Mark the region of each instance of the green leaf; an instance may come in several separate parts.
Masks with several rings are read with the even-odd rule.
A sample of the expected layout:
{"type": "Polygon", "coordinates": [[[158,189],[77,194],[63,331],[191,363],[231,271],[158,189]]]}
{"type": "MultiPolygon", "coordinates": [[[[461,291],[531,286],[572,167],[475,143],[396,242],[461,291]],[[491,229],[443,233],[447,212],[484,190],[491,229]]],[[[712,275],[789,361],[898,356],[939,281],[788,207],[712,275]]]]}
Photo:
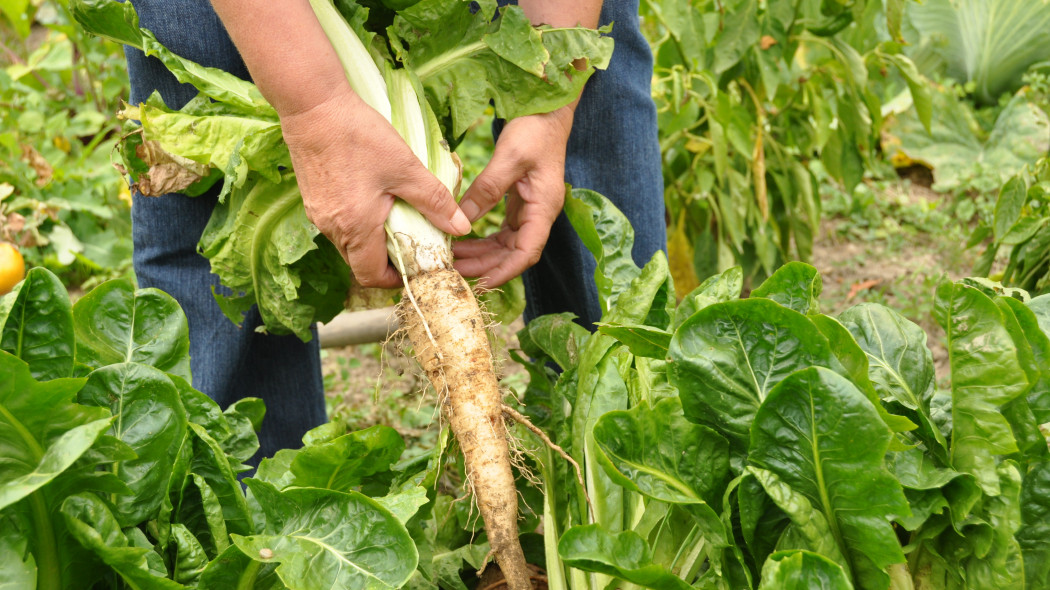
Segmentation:
{"type": "Polygon", "coordinates": [[[599,462],[613,481],[625,488],[664,502],[689,505],[703,503],[719,506],[729,474],[729,450],[727,441],[713,430],[687,421],[682,414],[680,400],[673,398],[659,400],[652,408],[643,403],[628,410],[613,411],[603,414],[594,425],[593,436],[599,450],[599,462]]]}
{"type": "Polygon", "coordinates": [[[163,47],[149,31],[139,28],[138,17],[132,4],[110,0],[74,0],[70,2],[70,12],[83,29],[92,34],[106,37],[114,41],[142,49],[148,56],[157,57],[179,82],[191,84],[208,97],[244,112],[276,120],[276,113],[263,97],[255,85],[217,68],[205,67],[175,55],[163,47]]]}
{"type": "Polygon", "coordinates": [[[778,548],[784,544],[786,538],[793,537],[803,541],[803,548],[816,552],[844,566],[847,562],[825,514],[817,507],[801,492],[795,489],[771,471],[749,465],[748,473],[754,476],[773,502],[790,518],[791,524],[784,532],[777,543],[778,548]]]}
{"type": "Polygon", "coordinates": [[[495,1],[479,2],[480,8],[472,11],[471,3],[460,0],[425,0],[398,13],[389,34],[398,58],[417,74],[439,119],[451,117],[452,125],[444,134],[447,138],[458,138],[481,117],[491,100],[497,116],[508,119],[557,109],[575,99],[594,70],[606,68],[612,49],[612,39],[588,29],[532,28],[519,7],[511,6],[501,9],[502,18],[493,20],[495,1]],[[577,71],[572,62],[581,58],[588,59],[588,67],[577,71]]]}
{"type": "Polygon", "coordinates": [[[396,492],[375,499],[377,503],[391,513],[403,524],[407,524],[410,519],[415,516],[419,509],[430,501],[427,496],[427,490],[420,486],[413,486],[404,491],[396,492]]]}
{"type": "Polygon", "coordinates": [[[350,491],[371,475],[389,470],[390,466],[397,461],[405,447],[402,437],[392,428],[380,424],[367,429],[345,434],[330,441],[307,445],[296,454],[290,466],[293,476],[292,485],[343,491],[350,491]]]}
{"type": "Polygon", "coordinates": [[[226,590],[242,588],[250,588],[254,590],[284,590],[288,588],[280,579],[275,572],[276,564],[262,564],[250,558],[234,545],[230,545],[222,554],[208,563],[201,575],[198,586],[199,590],[226,590]]]}
{"type": "Polygon", "coordinates": [[[110,422],[109,412],[101,409],[75,404],[76,393],[84,385],[85,379],[62,378],[40,383],[34,380],[26,362],[0,350],[0,375],[6,376],[0,384],[0,454],[4,459],[0,464],[0,510],[29,495],[52,480],[70,466],[89,449],[110,422]]]}
{"type": "Polygon", "coordinates": [[[994,236],[997,241],[1002,241],[1019,220],[1024,206],[1027,200],[1028,188],[1025,176],[1020,174],[1013,177],[1004,184],[1000,190],[995,208],[994,219],[994,236]]]}
{"type": "Polygon", "coordinates": [[[799,550],[773,553],[763,565],[759,590],[809,590],[815,588],[826,590],[854,590],[847,574],[840,565],[816,553],[799,550]]]}
{"type": "MultiPolygon", "coordinates": [[[[775,549],[778,540],[786,527],[791,524],[791,519],[764,490],[754,473],[747,471],[741,475],[736,494],[736,498],[741,530],[748,551],[756,565],[762,563],[775,549]]],[[[770,482],[775,476],[767,473],[770,482]]]]}
{"type": "Polygon", "coordinates": [[[634,233],[626,217],[604,197],[596,192],[584,189],[574,189],[566,197],[564,211],[583,243],[596,259],[597,265],[594,276],[603,313],[603,319],[607,319],[606,314],[615,304],[619,295],[640,272],[631,255],[634,242],[634,233]]]}
{"type": "Polygon", "coordinates": [[[190,465],[190,472],[200,477],[208,484],[221,506],[226,528],[231,533],[248,534],[255,529],[252,518],[242,487],[235,474],[228,458],[217,441],[202,427],[192,422],[188,424],[193,436],[193,453],[190,465]]]}
{"type": "MultiPolygon", "coordinates": [[[[933,102],[929,81],[922,76],[913,62],[904,55],[897,54],[883,56],[896,67],[906,81],[916,114],[927,133],[932,133],[933,102]]],[[[902,3],[902,0],[890,0],[890,2],[902,3]]]]}
{"type": "Polygon", "coordinates": [[[537,352],[525,351],[536,357],[540,353],[547,355],[552,359],[565,371],[576,366],[579,362],[580,351],[590,334],[586,329],[572,321],[574,317],[568,313],[544,315],[531,321],[524,330],[527,334],[529,341],[539,349],[537,352]]]}
{"type": "Polygon", "coordinates": [[[74,338],[71,305],[65,289],[57,277],[45,268],[38,267],[29,269],[24,280],[14,287],[12,291],[0,298],[0,348],[27,362],[34,378],[43,381],[73,375],[74,338]]]}
{"type": "Polygon", "coordinates": [[[698,312],[679,327],[672,339],[669,351],[671,381],[679,389],[686,417],[700,424],[708,425],[727,438],[738,455],[747,449],[754,414],[773,386],[795,371],[813,366],[841,369],[827,340],[805,316],[767,299],[757,298],[711,305],[698,312]]]}
{"type": "Polygon", "coordinates": [[[887,124],[883,134],[898,141],[885,143],[888,149],[890,145],[912,160],[921,162],[933,168],[936,190],[949,191],[967,186],[975,182],[993,182],[986,190],[995,190],[1025,166],[1033,163],[1050,149],[1050,117],[1022,93],[1013,97],[1001,111],[990,130],[983,132],[972,114],[958,98],[945,91],[936,91],[932,97],[934,115],[929,133],[910,113],[904,113],[887,124]]]}
{"type": "Polygon", "coordinates": [[[279,563],[277,574],[291,590],[338,587],[351,588],[395,588],[406,582],[416,568],[418,557],[415,545],[402,524],[391,514],[374,501],[356,492],[339,492],[309,488],[295,488],[279,492],[268,484],[249,479],[246,483],[262,508],[265,518],[260,534],[252,536],[233,535],[234,544],[242,551],[257,561],[279,563]]]}
{"type": "Polygon", "coordinates": [[[132,587],[147,590],[177,590],[186,587],[167,578],[159,577],[150,567],[148,556],[153,553],[152,549],[134,546],[129,538],[121,529],[116,519],[105,503],[93,494],[78,494],[67,498],[62,504],[61,511],[72,534],[80,543],[91,550],[97,555],[132,587]]]}
{"type": "MultiPolygon", "coordinates": [[[[253,114],[242,115],[228,112],[207,112],[200,114],[192,112],[197,103],[190,103],[178,112],[146,103],[137,109],[128,108],[122,117],[139,120],[143,130],[143,141],[156,142],[162,152],[175,156],[174,162],[194,176],[208,177],[216,171],[221,172],[226,180],[219,198],[224,201],[231,189],[243,187],[251,179],[249,172],[254,171],[271,182],[280,182],[282,170],[291,167],[290,155],[284,142],[279,123],[271,119],[261,119],[253,114]]],[[[146,175],[153,181],[159,180],[154,175],[155,165],[172,166],[163,153],[152,153],[144,162],[152,167],[146,175]]],[[[139,178],[140,188],[150,196],[171,192],[152,187],[148,192],[139,178]]]]}
{"type": "Polygon", "coordinates": [[[792,261],[777,269],[769,278],[751,292],[750,297],[770,299],[788,308],[805,315],[819,312],[819,296],[822,290],[822,282],[819,272],[812,266],[804,263],[792,261]]]}
{"type": "Polygon", "coordinates": [[[0,522],[0,589],[7,590],[15,590],[37,588],[37,565],[33,554],[29,549],[29,539],[12,525],[6,518],[2,518],[0,522]]]}
{"type": "Polygon", "coordinates": [[[954,468],[974,475],[987,495],[1000,494],[995,455],[1017,452],[1018,448],[1009,424],[998,408],[1026,392],[1031,385],[1019,360],[1017,348],[1005,324],[1003,313],[988,296],[976,289],[957,283],[944,283],[937,290],[934,313],[945,334],[945,345],[948,352],[951,373],[952,425],[950,460],[954,468]]]}
{"type": "Polygon", "coordinates": [[[218,497],[204,478],[196,474],[191,474],[188,482],[179,491],[177,511],[173,519],[187,528],[189,533],[193,535],[209,555],[215,556],[224,552],[230,543],[222,506],[218,497]]]}
{"type": "Polygon", "coordinates": [[[910,5],[908,12],[910,21],[922,39],[931,41],[930,46],[948,62],[947,73],[962,83],[974,82],[976,97],[984,104],[994,104],[1003,93],[1015,91],[1021,84],[1021,77],[1030,65],[1046,58],[1050,51],[1050,39],[1041,33],[1050,27],[1050,4],[1025,0],[926,0],[920,4],[910,5]]]}
{"type": "Polygon", "coordinates": [[[676,309],[674,327],[676,328],[695,313],[712,304],[735,300],[739,298],[743,287],[743,272],[741,267],[735,266],[717,275],[708,278],[695,289],[684,297],[676,309]]]}
{"type": "Polygon", "coordinates": [[[599,332],[611,336],[627,346],[634,355],[647,358],[664,359],[667,354],[672,334],[666,331],[648,326],[631,324],[625,325],[618,325],[599,323],[597,325],[599,332]]]}
{"type": "Polygon", "coordinates": [[[848,329],[867,356],[870,380],[880,399],[897,402],[903,409],[902,413],[919,425],[918,434],[931,452],[946,462],[948,445],[944,435],[931,419],[931,401],[935,392],[934,383],[935,374],[932,353],[927,347],[927,335],[920,327],[889,308],[876,304],[865,304],[852,307],[839,316],[839,320],[848,329]]]}
{"type": "Polygon", "coordinates": [[[120,363],[92,371],[78,397],[79,403],[107,408],[113,413],[113,422],[110,434],[125,442],[136,454],[136,458],[115,463],[111,469],[129,486],[130,494],[118,496],[112,499],[117,518],[123,528],[154,518],[164,496],[156,492],[165,488],[183,440],[186,436],[186,416],[176,387],[164,373],[152,367],[137,363],[120,363]]]}
{"type": "Polygon", "coordinates": [[[185,526],[180,523],[173,523],[172,528],[172,534],[175,541],[175,555],[172,574],[172,579],[177,582],[190,585],[196,585],[209,560],[201,544],[185,526]]]}
{"type": "Polygon", "coordinates": [[[1030,465],[1024,477],[1020,498],[1021,520],[1021,527],[1016,534],[1024,560],[1024,569],[1027,588],[1037,588],[1050,587],[1050,461],[1043,461],[1030,465]]]}
{"type": "Polygon", "coordinates": [[[567,565],[586,571],[601,573],[647,588],[666,590],[688,590],[691,586],[662,566],[653,563],[652,551],[641,536],[630,530],[612,534],[595,524],[583,526],[574,526],[564,533],[558,542],[558,554],[567,565]]]}
{"type": "Polygon", "coordinates": [[[895,517],[909,515],[909,509],[900,484],[884,467],[883,460],[891,439],[891,433],[878,417],[876,410],[856,387],[839,375],[826,369],[815,367],[794,373],[775,386],[755,416],[748,458],[750,463],[775,474],[788,486],[802,495],[823,515],[829,526],[836,544],[846,557],[855,580],[864,588],[883,588],[887,582],[885,571],[889,565],[904,562],[904,556],[890,522],[895,517]]]}
{"type": "Polygon", "coordinates": [[[128,280],[115,280],[103,283],[79,300],[73,307],[73,318],[77,341],[77,362],[96,368],[119,363],[136,362],[190,380],[188,323],[185,316],[178,304],[172,297],[157,289],[135,289],[128,280]]]}
{"type": "Polygon", "coordinates": [[[276,333],[294,333],[306,342],[312,337],[310,330],[314,322],[329,320],[342,310],[350,285],[350,271],[336,249],[307,218],[294,175],[286,175],[278,185],[261,178],[242,189],[233,189],[225,203],[218,204],[200,240],[199,247],[224,285],[233,291],[232,295],[215,294],[224,312],[235,323],[241,323],[243,313],[256,303],[269,332],[276,333]]]}

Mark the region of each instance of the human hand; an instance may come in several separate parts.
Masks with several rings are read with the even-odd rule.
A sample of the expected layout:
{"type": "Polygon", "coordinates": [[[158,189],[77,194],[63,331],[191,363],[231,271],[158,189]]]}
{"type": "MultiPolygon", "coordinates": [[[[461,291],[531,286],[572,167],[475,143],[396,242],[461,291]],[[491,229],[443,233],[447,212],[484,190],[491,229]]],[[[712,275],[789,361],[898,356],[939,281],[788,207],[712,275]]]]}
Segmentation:
{"type": "Polygon", "coordinates": [[[538,262],[554,221],[563,207],[565,190],[564,183],[565,150],[572,124],[573,110],[571,106],[548,113],[521,117],[509,121],[501,133],[490,162],[465,193],[459,205],[472,222],[480,218],[507,194],[506,218],[498,232],[486,238],[456,242],[453,246],[456,269],[465,276],[482,277],[481,286],[491,288],[500,286],[538,262]]]}
{"type": "Polygon", "coordinates": [[[351,92],[335,94],[307,111],[281,115],[281,123],[308,217],[336,246],[352,269],[356,282],[365,287],[395,287],[401,283],[399,273],[388,263],[384,225],[396,197],[403,199],[422,213],[438,228],[453,235],[469,233],[470,224],[448,190],[420,161],[386,119],[351,92]]]}

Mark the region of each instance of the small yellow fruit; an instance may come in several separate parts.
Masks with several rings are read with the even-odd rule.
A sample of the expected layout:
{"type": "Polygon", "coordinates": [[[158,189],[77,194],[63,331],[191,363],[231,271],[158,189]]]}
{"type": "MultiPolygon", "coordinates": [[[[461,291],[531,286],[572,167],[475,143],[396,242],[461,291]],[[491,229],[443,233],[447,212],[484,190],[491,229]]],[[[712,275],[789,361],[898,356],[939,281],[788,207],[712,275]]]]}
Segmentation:
{"type": "Polygon", "coordinates": [[[0,242],[0,296],[8,292],[25,277],[25,266],[23,257],[13,244],[5,242],[0,242]]]}

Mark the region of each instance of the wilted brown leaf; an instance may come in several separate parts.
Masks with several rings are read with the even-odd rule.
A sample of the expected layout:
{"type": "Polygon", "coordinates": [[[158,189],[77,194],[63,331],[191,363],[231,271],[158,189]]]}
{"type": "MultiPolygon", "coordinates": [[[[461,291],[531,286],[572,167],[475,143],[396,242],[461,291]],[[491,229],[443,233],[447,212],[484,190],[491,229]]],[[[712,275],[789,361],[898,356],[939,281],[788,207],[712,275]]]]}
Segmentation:
{"type": "Polygon", "coordinates": [[[174,192],[180,192],[198,181],[209,172],[209,166],[164,151],[156,140],[149,140],[144,142],[136,148],[136,156],[150,166],[149,171],[139,176],[133,188],[139,191],[143,196],[158,196],[174,192]]]}
{"type": "Polygon", "coordinates": [[[46,159],[32,146],[24,143],[21,147],[22,153],[22,159],[33,168],[37,175],[35,182],[36,185],[42,187],[48,184],[53,177],[53,169],[46,159]]]}

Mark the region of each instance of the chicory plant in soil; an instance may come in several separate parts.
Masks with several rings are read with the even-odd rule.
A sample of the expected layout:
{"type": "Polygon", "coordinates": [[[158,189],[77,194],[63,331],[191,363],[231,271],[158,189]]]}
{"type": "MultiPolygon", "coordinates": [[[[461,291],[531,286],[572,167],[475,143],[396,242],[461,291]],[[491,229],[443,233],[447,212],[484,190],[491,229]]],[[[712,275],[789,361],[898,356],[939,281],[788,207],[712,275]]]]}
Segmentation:
{"type": "Polygon", "coordinates": [[[224,411],[190,384],[186,318],[172,298],[153,289],[136,290],[126,281],[105,282],[72,305],[58,278],[38,267],[0,302],[0,458],[0,581],[15,588],[61,589],[110,588],[382,588],[403,586],[415,572],[419,553],[404,524],[427,499],[426,487],[436,475],[425,459],[403,468],[394,467],[404,444],[392,429],[380,426],[351,434],[334,422],[309,433],[304,449],[284,451],[265,461],[243,488],[237,476],[258,447],[255,433],[265,412],[260,400],[244,399],[224,411]]]}
{"type": "Polygon", "coordinates": [[[662,252],[640,269],[629,258],[633,234],[624,217],[597,194],[576,190],[564,210],[599,263],[595,275],[605,313],[597,333],[589,333],[563,314],[536,318],[519,335],[532,379],[524,398],[527,413],[583,466],[586,492],[556,453],[540,449],[536,459],[544,490],[543,519],[547,575],[551,588],[752,588],[1050,588],[1050,452],[1040,425],[1050,421],[1050,300],[980,279],[942,283],[935,293],[935,318],[945,332],[950,374],[937,379],[923,330],[886,306],[862,303],[833,318],[820,312],[821,276],[801,262],[785,265],[742,300],[742,271],[737,267],[709,279],[678,303],[662,252]]]}

